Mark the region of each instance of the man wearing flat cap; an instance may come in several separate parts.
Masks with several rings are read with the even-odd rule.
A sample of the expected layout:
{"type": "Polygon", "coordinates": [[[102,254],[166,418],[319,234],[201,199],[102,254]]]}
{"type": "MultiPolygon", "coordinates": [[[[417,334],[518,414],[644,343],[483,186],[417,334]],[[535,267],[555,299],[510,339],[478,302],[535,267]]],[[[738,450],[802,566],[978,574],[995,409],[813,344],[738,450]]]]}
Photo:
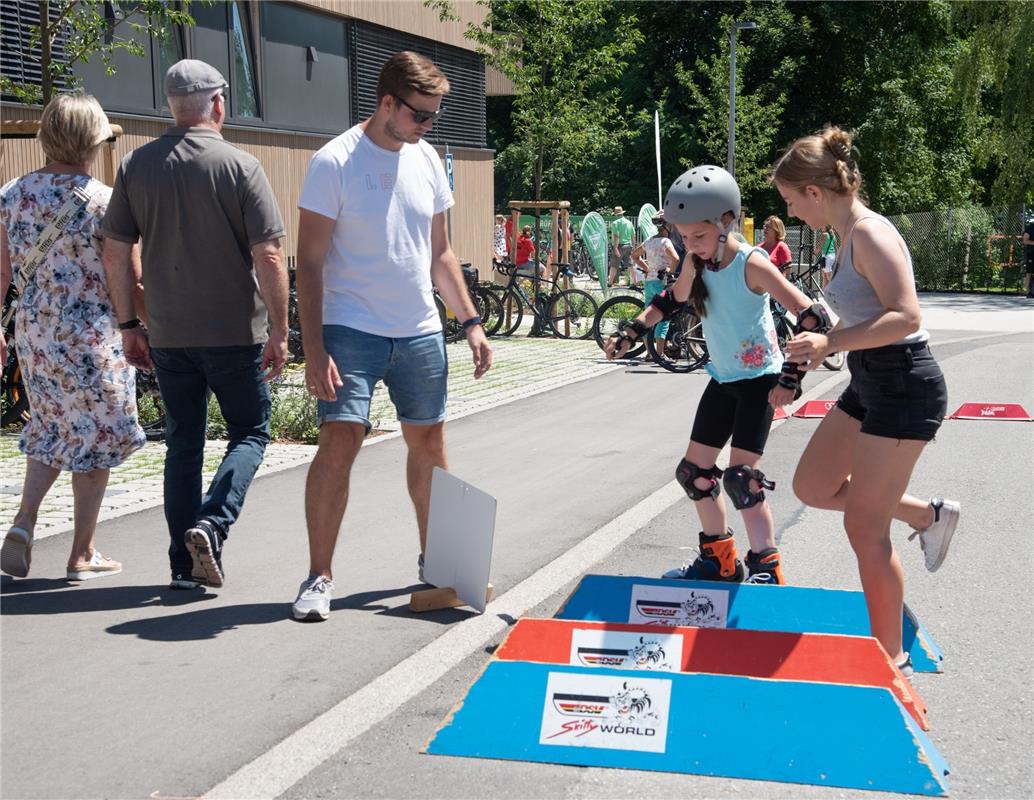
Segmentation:
{"type": "Polygon", "coordinates": [[[220,131],[227,114],[228,84],[219,71],[201,60],[184,59],[171,66],[163,84],[175,123],[162,136],[127,155],[120,166],[102,230],[105,237],[104,262],[127,358],[137,368],[156,370],[166,415],[164,506],[170,536],[169,553],[173,590],[223,586],[222,545],[238,516],[269,439],[271,403],[268,381],[279,374],[287,356],[287,277],[280,247],[285,228],[271,188],[258,160],[222,139],[220,131]],[[202,471],[209,391],[214,394],[227,425],[229,445],[208,490],[202,494],[202,471]],[[141,239],[145,309],[135,306],[129,251],[141,239]]]}

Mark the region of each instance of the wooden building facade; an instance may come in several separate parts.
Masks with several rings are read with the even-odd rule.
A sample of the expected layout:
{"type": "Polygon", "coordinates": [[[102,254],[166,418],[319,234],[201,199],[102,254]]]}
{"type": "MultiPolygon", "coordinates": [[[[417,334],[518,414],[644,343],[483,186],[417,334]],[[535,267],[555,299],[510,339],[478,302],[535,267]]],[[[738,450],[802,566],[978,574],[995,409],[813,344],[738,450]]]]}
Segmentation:
{"type": "MultiPolygon", "coordinates": [[[[279,202],[288,231],[285,247],[289,257],[296,253],[297,201],[311,155],[330,139],[370,115],[375,107],[376,78],[381,66],[393,52],[408,49],[429,56],[449,78],[452,90],[443,103],[448,109],[427,139],[443,157],[447,147],[453,157],[456,204],[450,213],[453,248],[462,260],[471,261],[486,277],[491,268],[493,219],[493,152],[486,147],[485,114],[486,75],[484,62],[462,36],[463,23],[443,22],[419,0],[230,0],[209,6],[192,5],[197,24],[162,42],[141,40],[146,56],[118,55],[115,76],[107,76],[99,63],[86,65],[79,72],[84,89],[94,95],[124,133],[115,144],[115,160],[157,136],[172,122],[160,87],[166,68],[181,57],[199,58],[216,66],[230,82],[230,115],[222,131],[224,137],[260,159],[279,202]]],[[[32,81],[32,74],[19,74],[26,62],[17,54],[33,22],[34,0],[3,0],[3,75],[32,81]]],[[[43,166],[43,153],[34,140],[5,139],[0,158],[0,182],[43,166]]],[[[39,119],[41,109],[4,101],[0,109],[0,122],[39,119]]],[[[480,23],[485,10],[469,0],[456,3],[461,18],[480,23]]],[[[93,174],[103,176],[99,163],[93,174]]]]}

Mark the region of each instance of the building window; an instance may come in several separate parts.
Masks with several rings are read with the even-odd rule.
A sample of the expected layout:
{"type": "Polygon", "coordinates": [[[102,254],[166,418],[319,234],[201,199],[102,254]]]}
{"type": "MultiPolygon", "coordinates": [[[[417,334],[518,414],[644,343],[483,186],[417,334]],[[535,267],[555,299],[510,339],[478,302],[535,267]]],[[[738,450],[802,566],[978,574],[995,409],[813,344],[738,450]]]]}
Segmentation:
{"type": "Polygon", "coordinates": [[[231,87],[235,116],[240,117],[256,118],[260,116],[259,112],[258,93],[255,78],[254,58],[252,53],[250,25],[246,27],[243,11],[240,2],[231,2],[229,6],[231,17],[231,38],[233,54],[233,70],[231,78],[231,87]]]}
{"type": "Polygon", "coordinates": [[[263,44],[262,60],[264,97],[263,117],[266,123],[294,130],[339,133],[351,126],[349,77],[351,72],[347,42],[349,21],[279,2],[260,3],[263,44]]]}

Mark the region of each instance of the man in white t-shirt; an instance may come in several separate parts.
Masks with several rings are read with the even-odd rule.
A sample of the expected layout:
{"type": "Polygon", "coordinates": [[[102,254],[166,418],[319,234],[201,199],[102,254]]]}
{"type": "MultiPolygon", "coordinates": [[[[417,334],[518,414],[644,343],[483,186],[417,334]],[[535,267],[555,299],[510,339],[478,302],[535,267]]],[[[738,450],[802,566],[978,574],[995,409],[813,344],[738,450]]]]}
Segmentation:
{"type": "Polygon", "coordinates": [[[370,426],[370,399],[377,381],[383,380],[395,405],[408,451],[407,483],[416,512],[420,546],[418,565],[421,579],[433,466],[447,468],[444,439],[447,365],[442,325],[432,296],[432,283],[463,325],[473,356],[475,378],[481,377],[491,366],[492,352],[447,236],[445,212],[454,202],[440,158],[423,138],[443,112],[442,99],[449,89],[448,80],[429,59],[411,52],[400,52],[387,61],[379,76],[375,114],[325,145],[312,158],[300,198],[297,288],[305,354],[307,390],[318,399],[319,447],[307,476],[305,505],[310,551],[309,576],[302,584],[292,610],[295,619],[322,620],[328,617],[333,586],[331,560],[348,499],[350,470],[370,426]]]}

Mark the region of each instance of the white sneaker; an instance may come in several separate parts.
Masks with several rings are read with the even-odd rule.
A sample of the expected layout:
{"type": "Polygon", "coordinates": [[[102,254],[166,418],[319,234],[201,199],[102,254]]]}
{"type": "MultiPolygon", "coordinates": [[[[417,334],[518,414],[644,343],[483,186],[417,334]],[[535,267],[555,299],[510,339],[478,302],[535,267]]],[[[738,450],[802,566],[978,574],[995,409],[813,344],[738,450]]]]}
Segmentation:
{"type": "Polygon", "coordinates": [[[66,579],[72,581],[84,581],[121,573],[122,569],[121,563],[104,556],[95,549],[90,561],[77,563],[67,568],[66,579]]]}
{"type": "Polygon", "coordinates": [[[960,516],[960,503],[935,497],[929,502],[934,512],[934,521],[927,529],[920,531],[914,531],[909,537],[910,541],[918,536],[925,558],[925,564],[928,571],[935,572],[942,564],[946,556],[960,516]]]}
{"type": "Polygon", "coordinates": [[[12,526],[4,537],[0,552],[0,570],[12,576],[25,578],[28,574],[31,563],[31,553],[33,542],[33,534],[20,526],[12,526]]]}
{"type": "Polygon", "coordinates": [[[914,669],[912,660],[910,654],[906,652],[902,661],[895,664],[895,666],[902,675],[904,677],[910,679],[914,673],[914,669]]]}
{"type": "Polygon", "coordinates": [[[293,619],[300,620],[322,621],[328,619],[334,586],[333,581],[321,575],[308,578],[301,583],[297,598],[292,607],[293,619]]]}

